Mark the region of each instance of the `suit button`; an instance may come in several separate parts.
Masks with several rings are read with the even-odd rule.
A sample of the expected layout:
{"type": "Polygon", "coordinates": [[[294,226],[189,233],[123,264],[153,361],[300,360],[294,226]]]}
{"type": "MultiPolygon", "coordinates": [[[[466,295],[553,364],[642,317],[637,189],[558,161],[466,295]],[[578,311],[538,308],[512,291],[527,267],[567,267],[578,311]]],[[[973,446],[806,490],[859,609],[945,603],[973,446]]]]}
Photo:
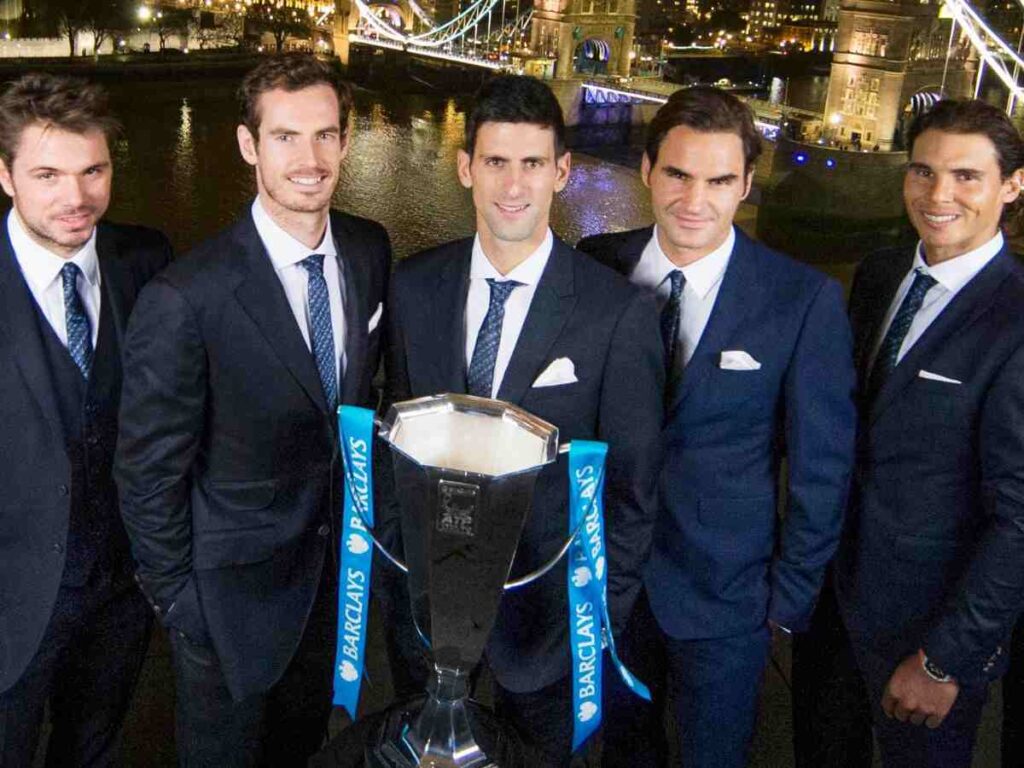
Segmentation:
{"type": "Polygon", "coordinates": [[[87,443],[91,446],[96,446],[99,444],[100,440],[99,436],[95,434],[91,434],[87,439],[87,443]]]}
{"type": "Polygon", "coordinates": [[[63,545],[58,542],[53,544],[52,549],[57,555],[63,553],[64,549],[63,545]]]}
{"type": "Polygon", "coordinates": [[[319,536],[326,537],[330,532],[330,528],[327,524],[323,524],[318,528],[317,533],[319,536]]]}
{"type": "Polygon", "coordinates": [[[67,496],[69,492],[68,486],[64,484],[60,484],[58,487],[58,491],[61,496],[67,496]]]}

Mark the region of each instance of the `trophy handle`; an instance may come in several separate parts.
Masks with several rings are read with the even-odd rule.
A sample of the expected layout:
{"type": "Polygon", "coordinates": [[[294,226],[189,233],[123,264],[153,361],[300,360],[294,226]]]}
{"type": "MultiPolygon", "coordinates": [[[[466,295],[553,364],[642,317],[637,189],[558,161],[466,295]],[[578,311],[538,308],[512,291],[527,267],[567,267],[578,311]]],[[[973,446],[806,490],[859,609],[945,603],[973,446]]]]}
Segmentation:
{"type": "MultiPolygon", "coordinates": [[[[551,559],[539,568],[523,576],[505,583],[504,590],[511,591],[530,584],[544,576],[564,557],[571,547],[573,542],[582,530],[584,524],[581,522],[551,559]]],[[[564,443],[558,446],[558,455],[568,453],[571,443],[564,443]]]]}

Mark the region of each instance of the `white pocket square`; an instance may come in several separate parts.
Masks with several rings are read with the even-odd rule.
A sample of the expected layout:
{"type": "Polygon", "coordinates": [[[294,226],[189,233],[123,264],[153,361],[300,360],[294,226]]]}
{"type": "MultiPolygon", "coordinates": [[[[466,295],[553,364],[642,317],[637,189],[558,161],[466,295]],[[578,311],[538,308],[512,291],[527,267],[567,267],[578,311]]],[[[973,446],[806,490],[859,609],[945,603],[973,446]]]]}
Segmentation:
{"type": "Polygon", "coordinates": [[[724,370],[735,370],[740,371],[759,370],[762,365],[748,353],[741,350],[726,350],[721,352],[719,367],[724,370]]]}
{"type": "Polygon", "coordinates": [[[574,383],[578,381],[575,372],[573,361],[566,357],[561,357],[551,362],[548,366],[536,379],[531,386],[536,388],[556,386],[574,383]]]}
{"type": "Polygon", "coordinates": [[[944,376],[922,369],[919,372],[918,376],[923,379],[946,383],[957,385],[963,385],[962,381],[944,376]]]}
{"type": "Polygon", "coordinates": [[[367,333],[372,333],[378,325],[382,315],[383,303],[379,302],[375,311],[369,321],[367,333]]]}

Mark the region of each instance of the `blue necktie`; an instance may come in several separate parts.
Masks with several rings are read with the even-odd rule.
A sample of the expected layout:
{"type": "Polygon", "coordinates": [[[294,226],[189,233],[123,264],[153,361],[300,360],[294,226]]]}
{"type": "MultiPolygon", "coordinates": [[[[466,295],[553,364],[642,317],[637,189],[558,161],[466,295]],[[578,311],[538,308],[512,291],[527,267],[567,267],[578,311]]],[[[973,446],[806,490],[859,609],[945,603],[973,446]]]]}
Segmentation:
{"type": "Polygon", "coordinates": [[[938,281],[918,268],[910,288],[893,319],[879,349],[870,375],[869,392],[872,397],[879,391],[887,378],[896,366],[900,349],[916,314],[919,310],[927,293],[938,281]]]}
{"type": "Polygon", "coordinates": [[[524,284],[514,281],[499,281],[488,277],[487,281],[490,287],[490,296],[489,307],[477,337],[472,356],[467,379],[469,394],[490,398],[497,355],[500,343],[506,301],[514,289],[524,284]]]}
{"type": "Polygon", "coordinates": [[[81,271],[76,264],[68,262],[61,268],[67,337],[67,349],[84,378],[88,380],[93,356],[93,351],[89,321],[77,289],[77,279],[81,271]]]}
{"type": "Polygon", "coordinates": [[[661,332],[665,356],[665,363],[666,369],[670,374],[673,369],[673,363],[678,345],[678,329],[680,317],[682,292],[686,281],[682,271],[677,269],[671,271],[668,276],[671,281],[671,291],[668,301],[663,308],[661,314],[661,332]]]}
{"type": "Polygon", "coordinates": [[[313,254],[300,262],[308,274],[308,307],[310,322],[309,330],[312,349],[329,411],[334,411],[338,401],[337,378],[337,362],[336,358],[328,290],[323,271],[324,254],[313,254]]]}

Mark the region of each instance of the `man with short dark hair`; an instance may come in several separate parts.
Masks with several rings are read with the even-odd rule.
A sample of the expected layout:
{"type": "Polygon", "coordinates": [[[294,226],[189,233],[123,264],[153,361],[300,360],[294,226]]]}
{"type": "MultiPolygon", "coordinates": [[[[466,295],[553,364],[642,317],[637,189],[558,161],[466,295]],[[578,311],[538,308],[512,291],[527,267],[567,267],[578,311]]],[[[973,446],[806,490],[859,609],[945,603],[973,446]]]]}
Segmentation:
{"type": "Polygon", "coordinates": [[[612,704],[605,724],[605,766],[662,765],[667,751],[660,714],[668,679],[683,763],[690,768],[739,768],[746,763],[756,720],[757,705],[774,629],[796,630],[807,623],[838,538],[852,460],[855,421],[850,338],[839,285],[815,271],[750,240],[732,224],[736,211],[749,192],[760,144],[749,109],[730,94],[711,88],[692,88],[676,92],[651,120],[641,174],[651,193],[655,227],[584,239],[578,246],[655,295],[661,307],[660,341],[665,347],[668,376],[659,511],[642,595],[626,635],[625,660],[656,692],[654,705],[644,704],[611,680],[612,704]],[[787,458],[786,509],[781,522],[777,515],[779,467],[787,458]]]}
{"type": "Polygon", "coordinates": [[[170,245],[161,233],[141,227],[117,225],[101,220],[109,204],[113,171],[109,145],[118,128],[101,89],[80,80],[32,73],[8,85],[0,96],[0,185],[14,203],[0,231],[0,461],[3,470],[0,485],[0,766],[22,768],[32,765],[47,702],[52,726],[46,765],[113,766],[119,732],[145,655],[150,625],[148,608],[132,579],[133,566],[111,473],[117,431],[123,330],[139,289],[170,259],[170,245]]]}
{"type": "Polygon", "coordinates": [[[837,598],[856,661],[867,685],[876,736],[886,768],[965,768],[971,764],[974,739],[989,684],[1005,670],[1009,637],[1024,594],[1024,328],[1019,316],[1024,300],[1024,272],[1006,245],[999,223],[1018,206],[1024,169],[1024,142],[1005,113],[980,101],[943,101],[915,120],[908,134],[909,160],[903,190],[908,215],[921,240],[916,250],[891,250],[868,257],[857,270],[850,301],[860,392],[861,429],[847,526],[835,568],[837,598]]]}
{"type": "MultiPolygon", "coordinates": [[[[571,155],[565,150],[563,118],[557,100],[546,85],[529,77],[501,76],[484,85],[467,117],[467,147],[458,156],[458,179],[473,193],[477,235],[416,254],[398,266],[393,281],[388,367],[391,397],[396,400],[445,392],[466,393],[511,402],[558,427],[561,440],[600,440],[608,443],[605,504],[608,562],[608,600],[613,632],[621,632],[640,589],[640,571],[647,554],[654,511],[654,485],[664,372],[653,302],[620,277],[570,248],[552,234],[548,223],[553,196],[568,183],[571,155]]],[[[505,593],[485,655],[494,677],[496,710],[543,752],[545,767],[569,764],[574,720],[566,572],[563,565],[524,589],[505,593]]],[[[512,579],[540,567],[558,552],[568,533],[568,475],[565,456],[541,471],[512,569],[512,579]]],[[[394,520],[381,519],[382,529],[394,527],[394,520]]]]}
{"type": "Polygon", "coordinates": [[[350,92],[331,69],[310,55],[268,58],[248,75],[239,91],[243,121],[236,132],[241,155],[255,170],[258,196],[235,224],[178,261],[143,292],[127,333],[121,429],[116,470],[125,520],[139,564],[139,579],[170,635],[176,677],[178,750],[184,765],[300,765],[321,746],[330,712],[338,595],[338,527],[341,487],[335,412],[339,403],[375,404],[370,382],[377,368],[391,253],[387,235],[379,224],[329,209],[349,142],[350,92]]]}

